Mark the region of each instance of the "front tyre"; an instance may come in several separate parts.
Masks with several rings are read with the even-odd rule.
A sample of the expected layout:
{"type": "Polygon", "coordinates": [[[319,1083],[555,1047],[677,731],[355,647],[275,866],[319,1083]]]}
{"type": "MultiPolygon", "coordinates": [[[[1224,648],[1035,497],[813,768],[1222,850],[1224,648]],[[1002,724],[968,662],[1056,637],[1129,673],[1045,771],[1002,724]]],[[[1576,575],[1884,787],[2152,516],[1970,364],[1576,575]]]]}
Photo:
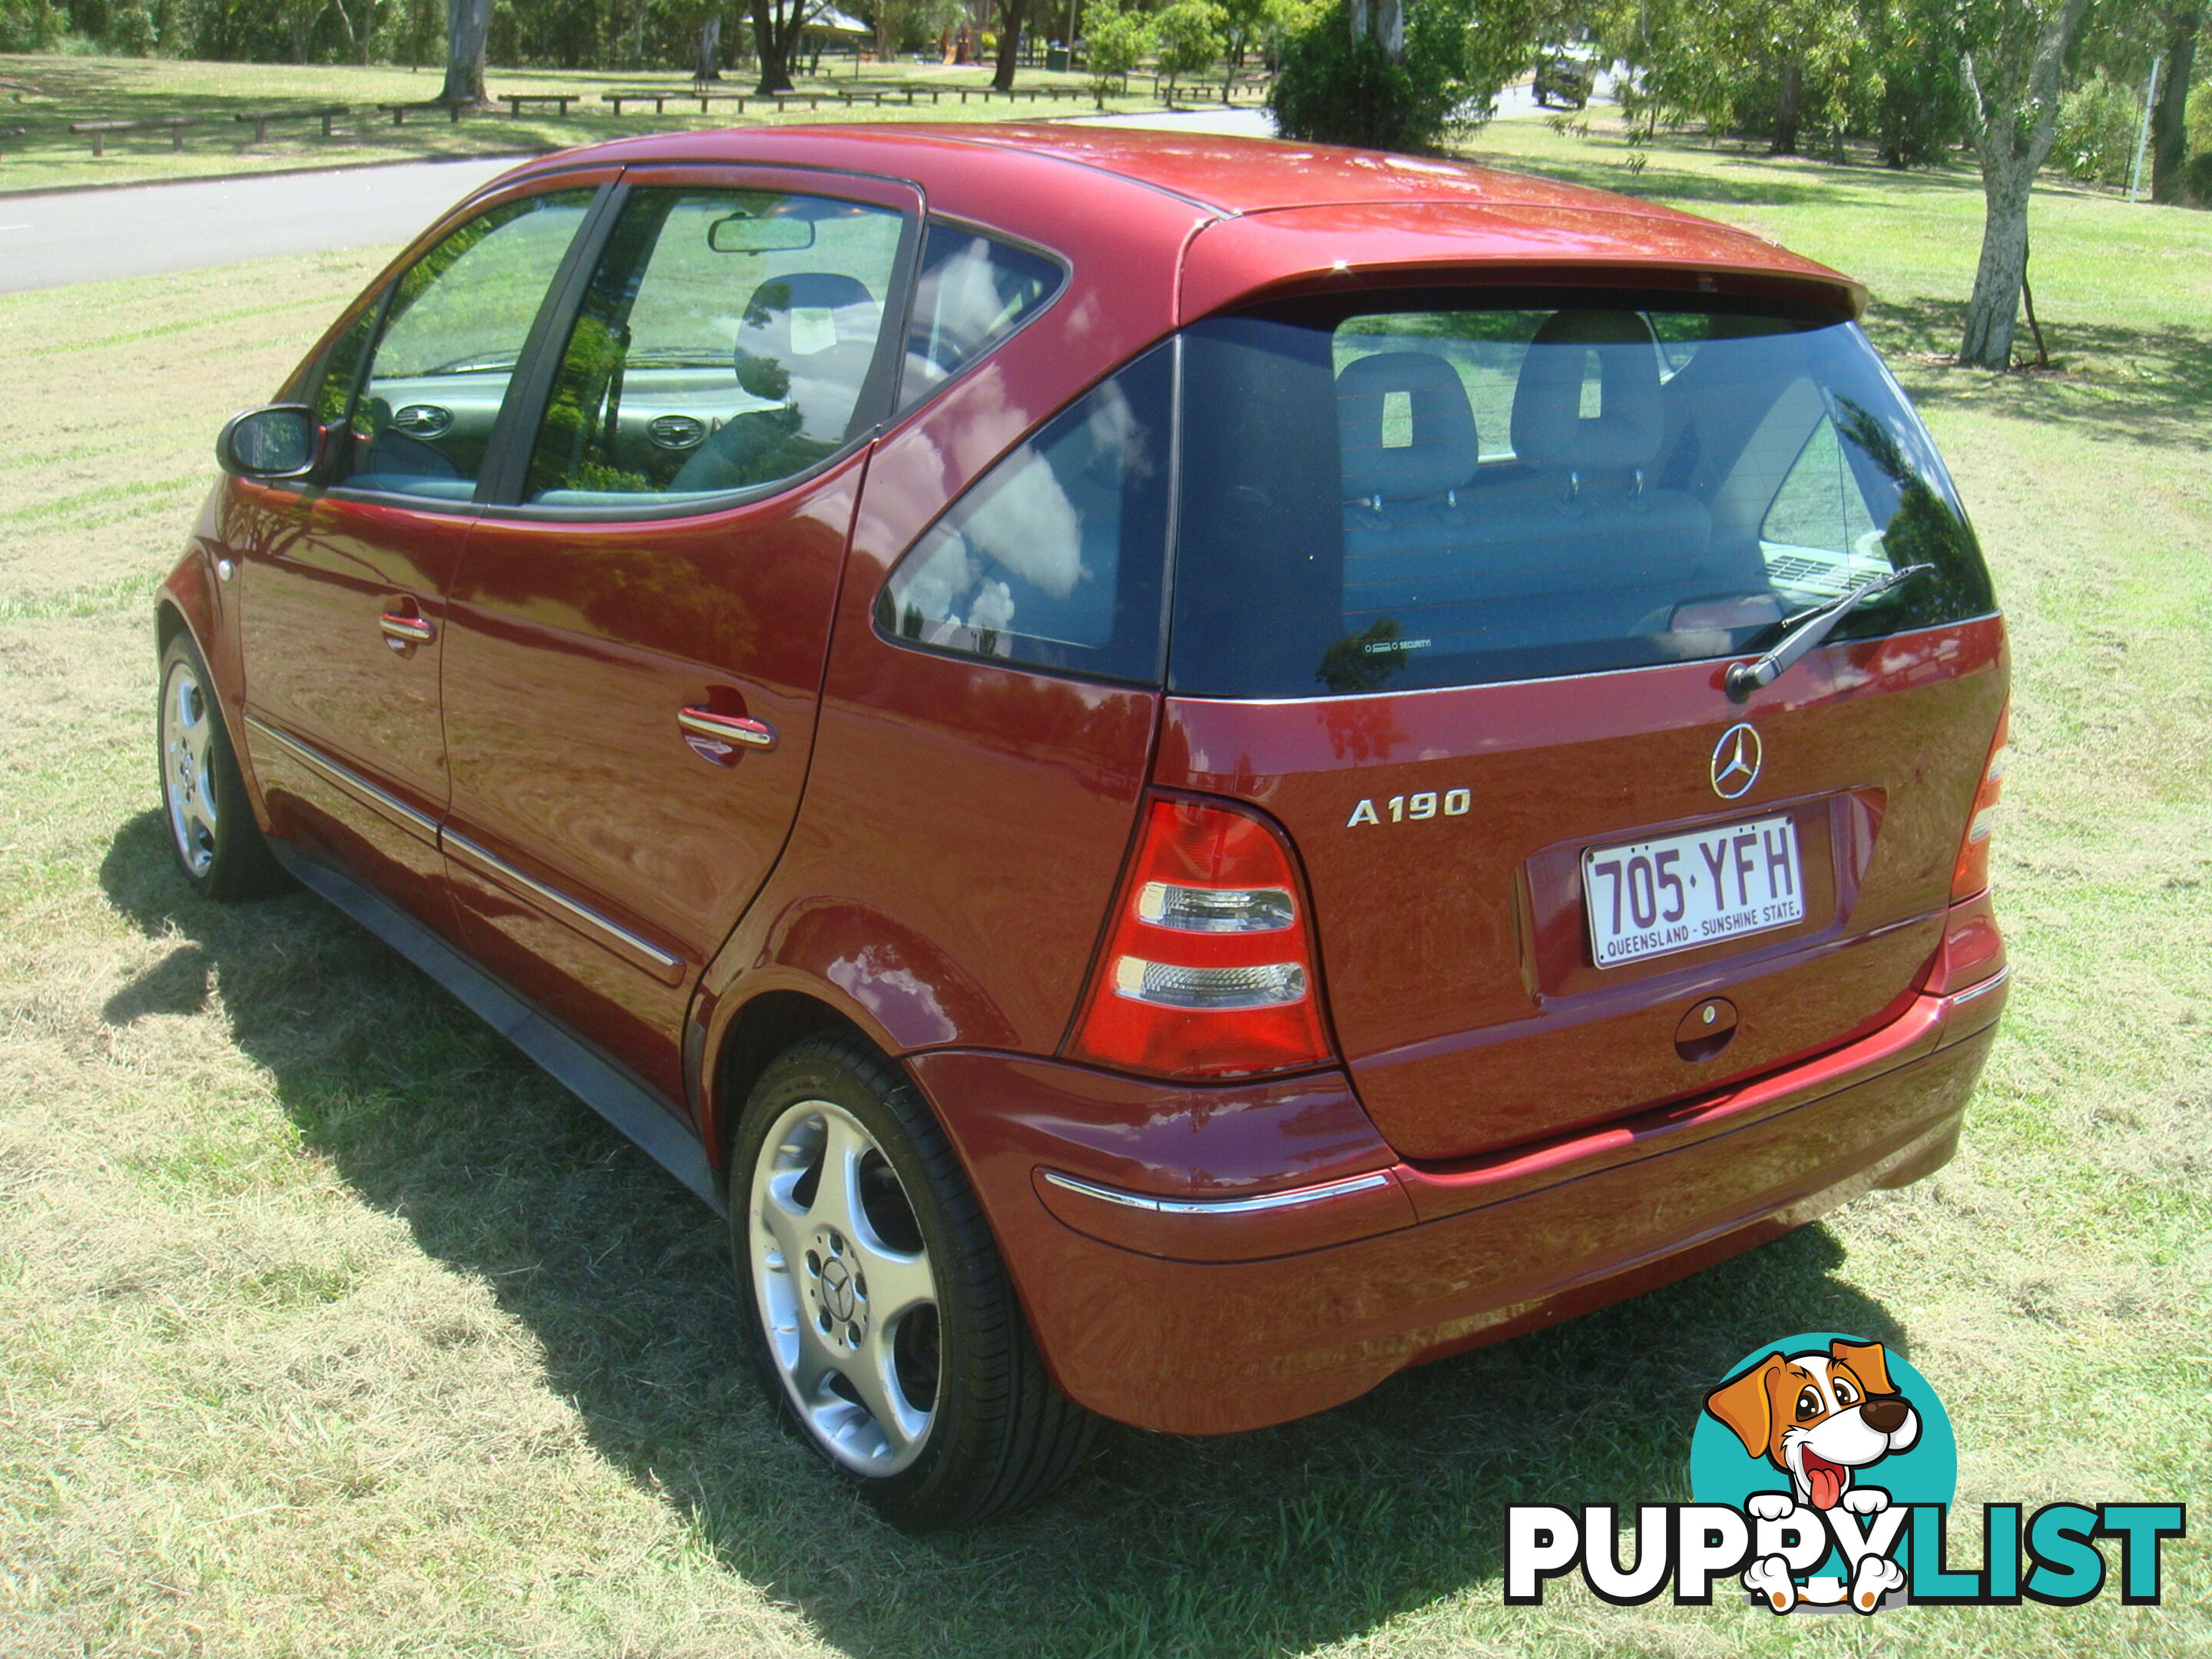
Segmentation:
{"type": "Polygon", "coordinates": [[[750,1340],[768,1385],[801,1436],[849,1478],[887,1520],[909,1529],[961,1526],[1038,1499],[1063,1478],[1085,1444],[1092,1419],[1053,1386],[1035,1348],[979,1206],[946,1140],[905,1074],[857,1036],[811,1037],[779,1057],[761,1078],[744,1109],[732,1163],[731,1222],[738,1279],[753,1311],[750,1340]]]}
{"type": "Polygon", "coordinates": [[[269,849],[252,811],[204,660],[189,635],[179,630],[161,653],[157,732],[163,814],[179,867],[195,892],[222,902],[270,896],[289,884],[269,849]]]}

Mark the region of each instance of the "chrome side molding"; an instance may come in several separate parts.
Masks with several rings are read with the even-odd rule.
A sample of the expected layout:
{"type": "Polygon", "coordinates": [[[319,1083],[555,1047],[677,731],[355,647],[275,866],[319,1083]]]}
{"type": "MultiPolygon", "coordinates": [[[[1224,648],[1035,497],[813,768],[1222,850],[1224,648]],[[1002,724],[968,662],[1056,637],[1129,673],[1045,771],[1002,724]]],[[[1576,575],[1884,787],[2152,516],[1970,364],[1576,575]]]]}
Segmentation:
{"type": "Polygon", "coordinates": [[[437,823],[313,747],[248,713],[244,717],[246,726],[332,785],[434,846],[440,838],[437,823]]]}

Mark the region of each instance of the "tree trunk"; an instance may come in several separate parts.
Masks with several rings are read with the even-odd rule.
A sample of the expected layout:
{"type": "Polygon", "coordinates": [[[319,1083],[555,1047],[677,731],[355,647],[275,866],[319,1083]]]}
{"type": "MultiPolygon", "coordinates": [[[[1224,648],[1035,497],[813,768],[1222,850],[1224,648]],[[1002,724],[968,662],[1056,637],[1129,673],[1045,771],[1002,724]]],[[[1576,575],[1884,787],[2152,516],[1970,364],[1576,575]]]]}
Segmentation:
{"type": "Polygon", "coordinates": [[[700,26],[696,58],[693,78],[696,84],[720,81],[720,62],[723,20],[718,9],[708,14],[700,26]]]}
{"type": "Polygon", "coordinates": [[[447,0],[447,45],[445,81],[438,99],[442,101],[479,105],[486,101],[485,51],[492,7],[491,0],[447,0]]]}
{"type": "Polygon", "coordinates": [[[1351,0],[1352,30],[1355,39],[1372,34],[1382,48],[1386,57],[1395,63],[1402,60],[1404,53],[1404,12],[1402,0],[1351,0]]]}
{"type": "Polygon", "coordinates": [[[1993,181],[1984,169],[1985,225],[1967,322],[1959,358],[1964,363],[1999,369],[2009,368],[2015,318],[2027,262],[2028,198],[2035,169],[2021,167],[2016,157],[2006,176],[1993,181]]]}
{"type": "Polygon", "coordinates": [[[2032,187],[2054,141],[2061,76],[2066,53],[2087,0],[2063,0],[2049,16],[2037,41],[2026,85],[1998,86],[1993,97],[1982,87],[1973,52],[1961,53],[1961,69],[1986,200],[1984,238],[1959,357],[1962,364],[2008,372],[2027,244],[2027,215],[2032,187]],[[2032,125],[2023,132],[2021,116],[2027,110],[2034,112],[2032,125]]]}
{"type": "Polygon", "coordinates": [[[1026,0],[1002,0],[997,60],[992,85],[996,90],[1011,90],[1014,84],[1026,0]]]}
{"type": "Polygon", "coordinates": [[[1793,61],[1783,68],[1771,149],[1774,155],[1796,155],[1798,151],[1802,116],[1802,72],[1801,65],[1793,61]]]}
{"type": "Polygon", "coordinates": [[[2162,84],[2152,111],[2151,144],[2153,157],[2151,199],[2156,204],[2172,204],[2180,200],[2182,175],[2189,155],[2185,118],[2197,35],[2203,15],[2201,6],[2189,3],[2170,12],[2162,84]]]}
{"type": "Polygon", "coordinates": [[[789,54],[803,18],[799,0],[792,0],[792,9],[780,24],[769,0],[750,0],[759,73],[756,91],[763,94],[791,90],[793,85],[788,67],[789,54]]]}

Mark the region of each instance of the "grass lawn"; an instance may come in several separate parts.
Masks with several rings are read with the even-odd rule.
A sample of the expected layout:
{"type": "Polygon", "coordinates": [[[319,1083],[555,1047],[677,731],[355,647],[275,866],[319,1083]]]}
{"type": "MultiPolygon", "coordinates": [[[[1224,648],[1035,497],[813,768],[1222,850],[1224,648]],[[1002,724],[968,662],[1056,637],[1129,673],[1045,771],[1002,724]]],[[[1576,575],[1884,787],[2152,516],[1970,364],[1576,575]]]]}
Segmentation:
{"type": "Polygon", "coordinates": [[[1030,1515],[961,1537],[914,1540],[880,1526],[786,1434],[742,1372],[718,1224],[492,1034],[355,927],[303,895],[240,911],[193,902],[172,871],[155,804],[149,594],[187,535],[220,418],[264,393],[383,256],[362,252],[0,298],[16,392],[0,412],[0,1651],[15,1654],[1003,1656],[1785,1655],[1816,1638],[1738,1603],[1621,1611],[1559,1589],[1540,1611],[1499,1605],[1502,1505],[1686,1498],[1687,1442],[1705,1388],[1753,1345],[1796,1329],[1847,1328],[1897,1345],[1941,1391],[1961,1441],[1960,1554],[1971,1559],[1980,1501],[2197,1499],[2197,1538],[2167,1549],[2164,1607],[1913,1609],[1814,1626],[1821,1649],[1851,1654],[2203,1655],[2212,1644],[2212,1576],[2201,1508],[2212,1486],[2212,216],[2048,191],[2035,203],[2037,295],[2061,373],[1998,378],[1917,360],[1953,343],[1979,234],[1979,189],[1965,173],[1899,177],[1662,143],[1637,178],[1625,147],[1521,121],[1481,137],[1486,156],[1636,190],[1765,231],[1870,283],[1873,331],[1933,425],[1977,521],[2011,621],[2017,665],[2014,759],[1995,850],[2016,978],[2007,1026],[1952,1166],[1688,1281],[1559,1328],[1408,1374],[1318,1419],[1204,1443],[1113,1431],[1062,1494],[1030,1515]]]}
{"type": "MultiPolygon", "coordinates": [[[[1059,99],[984,100],[990,65],[863,64],[826,59],[822,76],[798,78],[799,101],[784,109],[716,104],[710,113],[675,103],[657,115],[649,106],[629,106],[617,117],[601,100],[605,92],[659,88],[679,96],[690,84],[685,73],[491,70],[486,80],[490,94],[572,93],[580,95],[564,118],[541,108],[512,118],[502,106],[452,125],[442,113],[410,114],[398,129],[374,106],[434,98],[441,85],[441,69],[231,64],[44,55],[0,55],[0,191],[225,175],[281,168],[540,151],[659,130],[911,118],[1006,121],[1090,112],[1095,106],[1082,76],[1023,69],[1017,88],[1060,88],[1059,99]],[[197,117],[178,153],[165,131],[106,135],[101,157],[91,155],[89,137],[68,131],[72,120],[197,117]],[[233,118],[239,112],[333,105],[351,107],[326,140],[318,122],[301,120],[270,125],[264,143],[233,118]],[[938,103],[920,91],[918,104],[838,104],[832,94],[879,91],[899,97],[927,87],[943,89],[938,103]],[[808,94],[823,94],[818,110],[805,103],[808,94]]],[[[1130,96],[1109,98],[1109,110],[1158,110],[1160,100],[1142,93],[1149,76],[1137,76],[1130,96]]],[[[719,91],[750,93],[750,75],[731,70],[719,91]]],[[[1215,88],[1185,88],[1183,103],[1219,99],[1215,88]]]]}

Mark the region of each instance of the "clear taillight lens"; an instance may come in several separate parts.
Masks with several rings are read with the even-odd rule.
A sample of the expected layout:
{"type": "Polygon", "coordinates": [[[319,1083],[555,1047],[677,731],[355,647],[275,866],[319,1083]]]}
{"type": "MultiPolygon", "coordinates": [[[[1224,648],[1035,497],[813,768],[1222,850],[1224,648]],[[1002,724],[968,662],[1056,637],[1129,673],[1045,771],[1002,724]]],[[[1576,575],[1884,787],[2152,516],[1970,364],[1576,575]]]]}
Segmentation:
{"type": "Polygon", "coordinates": [[[1179,1076],[1212,1077],[1241,1075],[1322,1065],[1332,1056],[1318,1003],[1314,949],[1288,848],[1273,828],[1247,810],[1177,798],[1156,798],[1149,805],[1133,867],[1117,899],[1105,950],[1069,1052],[1073,1057],[1125,1069],[1179,1076]]]}
{"type": "Polygon", "coordinates": [[[1138,895],[1137,909],[1139,919],[1152,925],[1194,933],[1260,933],[1286,930],[1296,923],[1296,908],[1289,891],[1281,888],[1243,889],[1212,889],[1156,881],[1146,883],[1138,895]]]}
{"type": "Polygon", "coordinates": [[[1973,897],[1989,887],[1989,848],[1995,811],[2000,800],[2008,753],[2009,701],[2001,711],[1996,729],[1969,817],[1967,829],[1954,869],[1951,896],[1954,904],[1973,897]]]}

